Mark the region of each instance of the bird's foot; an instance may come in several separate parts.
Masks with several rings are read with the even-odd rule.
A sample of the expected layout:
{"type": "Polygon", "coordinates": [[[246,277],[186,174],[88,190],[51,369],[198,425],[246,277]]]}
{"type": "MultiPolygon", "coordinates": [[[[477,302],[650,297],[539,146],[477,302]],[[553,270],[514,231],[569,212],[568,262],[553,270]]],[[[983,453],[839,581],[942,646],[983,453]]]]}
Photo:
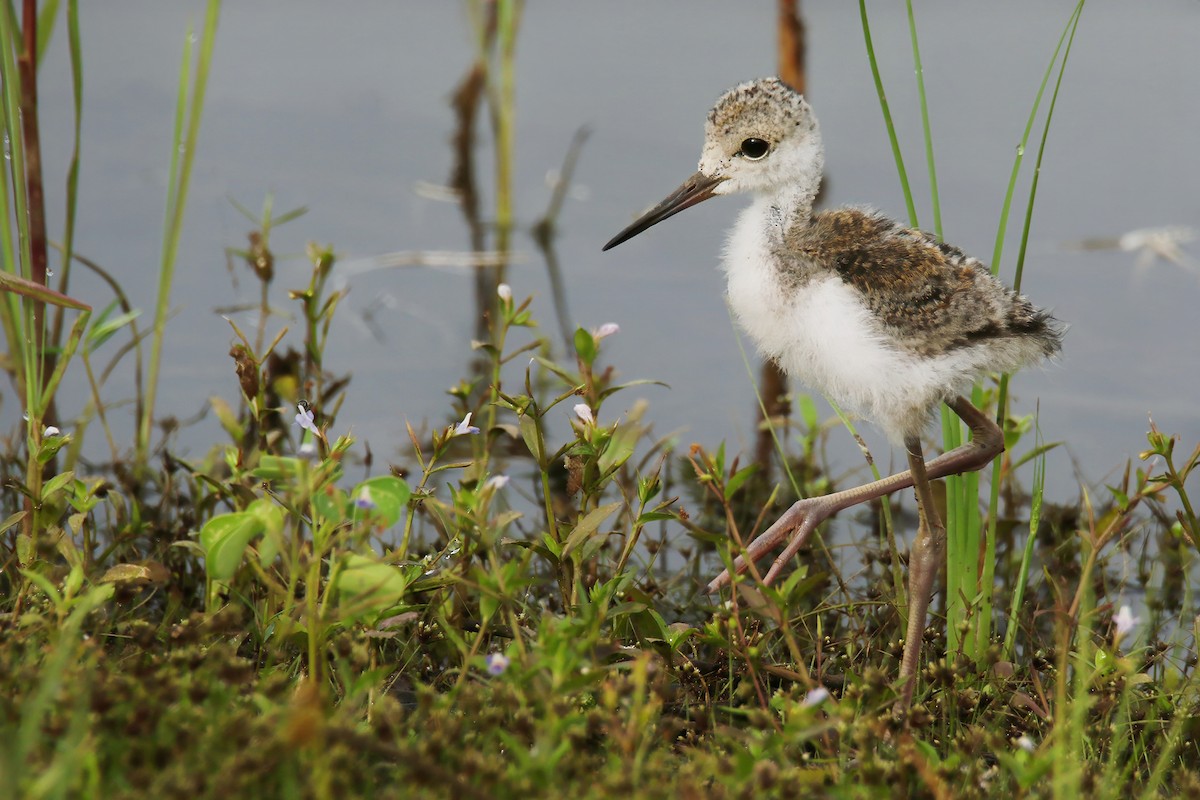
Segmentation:
{"type": "Polygon", "coordinates": [[[729,570],[724,571],[710,582],[706,591],[713,593],[730,584],[735,574],[741,574],[749,568],[750,564],[760,559],[784,541],[788,539],[788,545],[772,564],[764,578],[764,583],[771,583],[783,567],[805,543],[819,524],[839,510],[840,506],[831,495],[798,500],[767,530],[752,541],[735,561],[732,575],[729,570]]]}

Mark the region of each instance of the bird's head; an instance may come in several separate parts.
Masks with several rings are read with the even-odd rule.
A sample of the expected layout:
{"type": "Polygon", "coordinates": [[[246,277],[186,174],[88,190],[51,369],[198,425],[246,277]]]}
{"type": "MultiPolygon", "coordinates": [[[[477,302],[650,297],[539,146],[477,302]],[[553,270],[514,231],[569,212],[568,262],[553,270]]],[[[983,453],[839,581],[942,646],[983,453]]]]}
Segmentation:
{"type": "Polygon", "coordinates": [[[716,103],[707,119],[704,144],[698,170],[674,192],[610,240],[603,249],[608,250],[681,211],[714,196],[744,192],[776,192],[787,185],[815,197],[823,167],[823,152],[817,121],[805,99],[777,78],[768,78],[742,84],[726,92],[716,103]]]}

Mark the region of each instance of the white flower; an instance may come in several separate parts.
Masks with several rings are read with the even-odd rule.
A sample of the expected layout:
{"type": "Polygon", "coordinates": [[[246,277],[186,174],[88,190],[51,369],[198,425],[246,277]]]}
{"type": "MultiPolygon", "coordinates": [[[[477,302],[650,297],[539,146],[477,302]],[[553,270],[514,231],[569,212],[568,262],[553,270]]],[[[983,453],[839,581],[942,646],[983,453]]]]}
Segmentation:
{"type": "Polygon", "coordinates": [[[43,432],[43,438],[47,438],[61,435],[61,430],[54,426],[47,426],[43,432]]]}
{"type": "Polygon", "coordinates": [[[1023,750],[1032,753],[1036,748],[1036,744],[1031,737],[1026,734],[1022,734],[1016,741],[1017,746],[1023,750]]]}
{"type": "Polygon", "coordinates": [[[500,283],[497,288],[497,294],[501,300],[507,303],[512,301],[512,290],[509,284],[505,283],[500,283]]]}
{"type": "Polygon", "coordinates": [[[573,412],[584,424],[591,425],[595,423],[595,419],[591,408],[585,403],[581,403],[573,406],[573,412]]]}
{"type": "Polygon", "coordinates": [[[604,324],[599,328],[593,332],[593,338],[597,341],[619,332],[620,329],[618,324],[610,322],[604,324]]]}
{"type": "Polygon", "coordinates": [[[810,707],[820,705],[830,698],[830,694],[826,688],[819,686],[807,692],[804,700],[802,704],[805,707],[810,707]]]}
{"type": "Polygon", "coordinates": [[[510,476],[504,475],[496,475],[487,479],[483,486],[483,490],[498,490],[504,487],[510,480],[510,476]]]}
{"type": "Polygon", "coordinates": [[[295,417],[295,424],[299,425],[302,429],[307,430],[319,436],[320,432],[315,423],[314,418],[314,414],[309,403],[302,400],[297,404],[298,412],[295,417]]]}
{"type": "Polygon", "coordinates": [[[1140,618],[1134,616],[1128,605],[1122,605],[1112,620],[1115,626],[1114,637],[1114,644],[1118,644],[1124,636],[1132,631],[1140,623],[1140,618]]]}
{"type": "Polygon", "coordinates": [[[465,416],[462,421],[452,428],[452,435],[455,436],[470,434],[476,434],[480,432],[479,428],[470,424],[472,413],[468,412],[465,416]]]}

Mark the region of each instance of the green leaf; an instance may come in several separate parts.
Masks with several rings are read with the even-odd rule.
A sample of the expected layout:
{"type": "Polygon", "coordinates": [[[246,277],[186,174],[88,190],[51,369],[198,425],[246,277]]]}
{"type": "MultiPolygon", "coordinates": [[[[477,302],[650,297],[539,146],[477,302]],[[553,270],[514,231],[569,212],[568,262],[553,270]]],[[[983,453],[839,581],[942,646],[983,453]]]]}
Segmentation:
{"type": "Polygon", "coordinates": [[[300,459],[292,457],[283,457],[268,455],[262,455],[258,466],[249,473],[255,477],[265,480],[283,480],[302,473],[306,465],[300,459]]]}
{"type": "Polygon", "coordinates": [[[284,511],[270,498],[258,498],[247,507],[247,512],[258,518],[263,524],[264,539],[258,548],[259,561],[263,564],[269,564],[281,550],[283,543],[282,535],[285,523],[284,511]]]}
{"type": "Polygon", "coordinates": [[[335,522],[340,522],[350,517],[348,495],[342,489],[331,489],[314,494],[312,501],[318,515],[323,519],[335,522]]]}
{"type": "Polygon", "coordinates": [[[92,326],[87,335],[87,348],[89,353],[97,350],[122,328],[129,324],[142,313],[138,308],[120,315],[110,320],[104,318],[112,307],[111,305],[92,326]]]}
{"type": "Polygon", "coordinates": [[[757,471],[758,465],[750,465],[738,471],[730,477],[726,485],[725,494],[726,499],[731,498],[745,482],[752,475],[757,471]]]}
{"type": "Polygon", "coordinates": [[[606,477],[627,461],[633,453],[640,434],[640,426],[634,422],[625,422],[615,428],[607,445],[597,460],[597,466],[602,478],[606,477]]]}
{"type": "Polygon", "coordinates": [[[200,543],[206,555],[206,568],[211,579],[225,581],[233,577],[241,563],[246,547],[255,536],[263,532],[265,525],[259,517],[252,513],[242,512],[221,515],[210,520],[200,531],[200,543]]]}
{"type": "Polygon", "coordinates": [[[42,500],[45,501],[50,499],[68,484],[74,480],[74,473],[70,471],[59,474],[46,481],[42,489],[42,500]]]}
{"type": "Polygon", "coordinates": [[[580,520],[573,531],[569,534],[564,543],[560,557],[563,559],[567,558],[571,551],[578,547],[597,532],[601,524],[615,511],[622,506],[622,502],[616,501],[605,505],[591,511],[580,520]]]}
{"type": "Polygon", "coordinates": [[[64,308],[68,308],[83,311],[91,311],[91,306],[60,293],[39,283],[8,273],[0,271],[0,289],[13,292],[37,301],[64,308]]]}
{"type": "Polygon", "coordinates": [[[357,616],[386,610],[401,602],[409,581],[405,571],[398,567],[355,553],[347,553],[342,558],[341,568],[335,573],[334,584],[339,606],[344,612],[357,616]]]}
{"type": "MultiPolygon", "coordinates": [[[[217,396],[212,396],[209,400],[210,406],[222,427],[233,441],[241,441],[244,435],[244,430],[237,413],[227,401],[217,396]]],[[[258,475],[258,477],[269,479],[276,479],[275,476],[258,475]]],[[[264,461],[269,458],[277,458],[272,456],[263,456],[264,461]]],[[[254,470],[252,474],[258,471],[254,470]]]]}
{"type": "Polygon", "coordinates": [[[522,438],[539,467],[543,467],[544,454],[542,448],[538,428],[538,421],[532,414],[523,414],[518,419],[519,427],[522,438]]]}
{"type": "Polygon", "coordinates": [[[643,526],[652,522],[670,520],[677,518],[677,514],[669,512],[653,511],[645,512],[638,517],[636,523],[639,526],[643,526]]]}
{"type": "Polygon", "coordinates": [[[39,464],[47,464],[55,457],[59,450],[71,441],[70,434],[47,437],[42,441],[37,454],[37,460],[39,464]]]}
{"type": "Polygon", "coordinates": [[[23,509],[11,515],[1,522],[0,523],[0,535],[17,524],[29,513],[23,509]]]}
{"type": "Polygon", "coordinates": [[[577,356],[583,364],[591,366],[595,360],[598,350],[597,343],[594,336],[584,328],[580,327],[576,331],[574,335],[574,344],[577,356]]]}
{"type": "Polygon", "coordinates": [[[360,483],[352,490],[351,495],[356,501],[362,498],[365,491],[374,507],[366,509],[355,506],[353,510],[354,522],[369,518],[373,523],[386,528],[394,525],[403,518],[412,491],[406,482],[396,476],[386,475],[369,479],[360,483]]]}

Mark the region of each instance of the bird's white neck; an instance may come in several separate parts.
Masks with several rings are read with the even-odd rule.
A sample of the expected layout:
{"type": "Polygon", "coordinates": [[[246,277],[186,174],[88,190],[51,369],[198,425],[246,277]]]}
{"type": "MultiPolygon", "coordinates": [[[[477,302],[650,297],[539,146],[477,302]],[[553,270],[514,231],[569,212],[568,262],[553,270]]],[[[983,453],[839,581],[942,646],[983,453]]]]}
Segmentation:
{"type": "Polygon", "coordinates": [[[754,205],[763,209],[769,237],[773,239],[778,236],[780,242],[784,234],[795,225],[807,225],[811,219],[813,207],[823,175],[823,148],[819,133],[814,129],[803,141],[775,154],[778,161],[773,166],[776,179],[770,188],[759,192],[754,205]]]}

